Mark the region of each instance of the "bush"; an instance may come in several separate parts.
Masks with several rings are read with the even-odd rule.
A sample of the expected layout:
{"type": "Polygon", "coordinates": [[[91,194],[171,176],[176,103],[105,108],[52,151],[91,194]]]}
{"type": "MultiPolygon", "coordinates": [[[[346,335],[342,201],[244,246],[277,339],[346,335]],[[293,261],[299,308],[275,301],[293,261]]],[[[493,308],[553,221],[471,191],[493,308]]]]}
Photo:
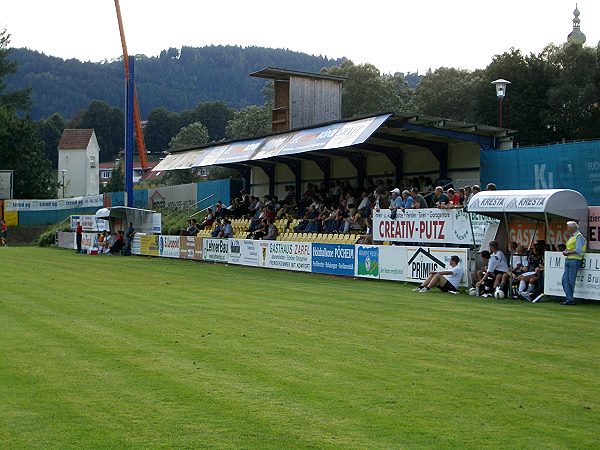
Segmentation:
{"type": "Polygon", "coordinates": [[[49,226],[40,236],[37,241],[38,245],[41,247],[53,245],[55,242],[55,236],[57,232],[66,231],[70,231],[70,217],[66,217],[65,219],[58,223],[49,226]]]}

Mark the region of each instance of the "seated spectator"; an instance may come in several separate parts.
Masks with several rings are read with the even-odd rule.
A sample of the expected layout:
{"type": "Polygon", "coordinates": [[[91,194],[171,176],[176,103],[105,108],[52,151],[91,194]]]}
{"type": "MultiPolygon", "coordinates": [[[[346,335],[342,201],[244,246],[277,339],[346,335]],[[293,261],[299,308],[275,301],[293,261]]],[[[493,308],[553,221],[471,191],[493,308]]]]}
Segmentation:
{"type": "Polygon", "coordinates": [[[343,233],[347,233],[351,230],[363,230],[365,223],[364,219],[360,213],[353,208],[349,217],[344,220],[344,224],[343,233]]]}
{"type": "Polygon", "coordinates": [[[278,235],[279,235],[279,232],[276,225],[274,223],[273,219],[268,219],[267,222],[268,225],[267,232],[263,239],[266,240],[276,240],[278,235]]]}
{"type": "Polygon", "coordinates": [[[537,283],[542,275],[544,268],[544,256],[545,244],[539,241],[534,244],[534,245],[532,250],[527,257],[527,263],[526,270],[517,279],[519,283],[518,290],[518,296],[526,300],[531,301],[531,294],[535,289],[537,283]]]}
{"type": "Polygon", "coordinates": [[[214,238],[219,237],[219,235],[221,232],[223,227],[221,219],[217,218],[215,221],[215,225],[214,229],[211,233],[211,236],[214,238]]]}
{"type": "Polygon", "coordinates": [[[423,283],[417,288],[412,290],[421,293],[429,292],[430,288],[437,287],[443,292],[447,292],[457,294],[460,283],[463,277],[464,272],[462,268],[459,264],[460,260],[459,256],[453,255],[450,259],[450,269],[445,271],[431,272],[423,283]]]}
{"type": "Polygon", "coordinates": [[[125,246],[125,240],[124,231],[120,230],[117,234],[115,231],[113,240],[114,242],[108,253],[108,254],[115,255],[120,255],[123,250],[125,246]]]}
{"type": "Polygon", "coordinates": [[[406,209],[411,209],[414,201],[408,190],[403,190],[402,195],[402,208],[403,212],[406,209]]]}
{"type": "Polygon", "coordinates": [[[99,238],[99,253],[108,253],[113,243],[113,236],[107,231],[103,231],[102,234],[103,238],[101,242],[99,238]]]}
{"type": "Polygon", "coordinates": [[[215,211],[214,215],[215,219],[221,219],[225,217],[225,211],[226,211],[223,204],[221,200],[218,200],[215,207],[215,211]]]}
{"type": "Polygon", "coordinates": [[[453,188],[449,188],[447,191],[447,195],[449,199],[448,204],[445,206],[448,208],[457,208],[461,207],[460,201],[460,197],[459,196],[453,188]]]}
{"type": "Polygon", "coordinates": [[[263,238],[268,232],[268,222],[266,218],[263,218],[260,223],[255,229],[255,230],[248,234],[246,238],[249,239],[254,239],[258,240],[263,238]]]}
{"type": "Polygon", "coordinates": [[[417,187],[413,187],[410,192],[411,198],[412,196],[413,202],[411,208],[414,209],[423,209],[428,207],[428,205],[424,197],[420,194],[418,189],[417,187]]]}
{"type": "Polygon", "coordinates": [[[283,203],[288,204],[288,205],[293,203],[296,199],[295,188],[293,185],[286,185],[285,188],[285,195],[283,199],[283,203]]]}
{"type": "Polygon", "coordinates": [[[213,224],[215,219],[212,210],[212,208],[208,208],[207,211],[206,215],[204,219],[201,223],[196,225],[197,229],[200,230],[204,230],[204,229],[212,227],[213,224]]]}
{"type": "Polygon", "coordinates": [[[179,235],[184,236],[190,236],[195,235],[196,232],[197,234],[197,229],[195,225],[192,220],[193,219],[188,219],[187,222],[187,226],[185,229],[181,229],[179,233],[179,235]]]}
{"type": "Polygon", "coordinates": [[[359,244],[373,245],[373,227],[372,220],[369,216],[366,219],[366,229],[365,233],[361,235],[357,242],[359,244]]]}
{"type": "Polygon", "coordinates": [[[431,178],[432,177],[426,177],[424,182],[424,186],[422,188],[423,192],[428,193],[434,191],[433,182],[431,178]]]}
{"type": "Polygon", "coordinates": [[[222,238],[233,238],[234,234],[233,232],[233,228],[229,219],[225,218],[224,220],[223,218],[223,224],[221,230],[218,235],[217,237],[222,238]]]}

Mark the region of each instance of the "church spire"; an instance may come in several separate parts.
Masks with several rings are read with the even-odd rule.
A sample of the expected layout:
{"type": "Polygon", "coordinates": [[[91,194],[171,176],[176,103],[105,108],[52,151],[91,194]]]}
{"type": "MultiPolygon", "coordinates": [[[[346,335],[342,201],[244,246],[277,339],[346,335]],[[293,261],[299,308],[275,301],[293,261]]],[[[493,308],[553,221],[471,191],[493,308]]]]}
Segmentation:
{"type": "Polygon", "coordinates": [[[580,27],[580,18],[579,20],[580,12],[576,3],[576,7],[573,13],[574,14],[573,23],[573,28],[572,32],[568,36],[567,42],[582,45],[586,42],[586,36],[581,32],[580,27]]]}

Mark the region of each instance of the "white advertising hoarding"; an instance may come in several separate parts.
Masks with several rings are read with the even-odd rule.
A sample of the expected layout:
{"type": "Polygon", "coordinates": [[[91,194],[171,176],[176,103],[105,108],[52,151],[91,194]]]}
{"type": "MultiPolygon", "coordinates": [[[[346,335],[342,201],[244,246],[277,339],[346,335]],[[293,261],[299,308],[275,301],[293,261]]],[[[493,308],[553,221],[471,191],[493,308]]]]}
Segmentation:
{"type": "Polygon", "coordinates": [[[233,264],[249,266],[259,266],[259,257],[260,249],[258,241],[251,240],[229,239],[229,263],[233,264]]]}
{"type": "MultiPolygon", "coordinates": [[[[600,300],[600,254],[594,253],[586,253],[584,259],[582,268],[578,273],[574,295],[577,298],[583,299],[600,300]]],[[[566,297],[562,286],[562,278],[564,271],[565,257],[559,252],[545,252],[544,265],[544,293],[547,295],[566,297]]]]}
{"type": "Polygon", "coordinates": [[[396,281],[406,281],[406,247],[402,246],[382,245],[379,249],[380,275],[380,279],[396,281]]]}
{"type": "Polygon", "coordinates": [[[312,247],[312,243],[306,243],[275,241],[258,241],[260,249],[259,262],[260,267],[298,271],[310,272],[312,269],[312,261],[311,257],[312,247]]]}
{"type": "Polygon", "coordinates": [[[485,234],[485,230],[489,224],[497,221],[480,215],[472,215],[470,222],[469,214],[460,209],[446,209],[431,208],[427,209],[411,209],[403,211],[398,210],[396,218],[391,220],[390,210],[374,211],[373,228],[373,241],[389,241],[409,243],[421,242],[426,243],[473,245],[473,231],[475,235],[475,243],[480,244],[485,234]]]}
{"type": "Polygon", "coordinates": [[[229,258],[229,244],[228,239],[219,239],[203,238],[203,246],[202,250],[203,260],[207,261],[222,262],[227,263],[229,258]]]}
{"type": "Polygon", "coordinates": [[[109,231],[109,222],[106,220],[97,218],[95,215],[70,215],[70,224],[71,230],[75,231],[77,226],[77,221],[80,221],[84,231],[109,231]]]}
{"type": "Polygon", "coordinates": [[[450,260],[451,256],[455,255],[459,257],[460,261],[459,265],[463,268],[464,274],[460,285],[468,285],[468,270],[469,266],[468,253],[468,249],[455,248],[429,247],[405,247],[404,261],[405,273],[404,281],[411,282],[421,282],[425,280],[432,271],[444,271],[450,269],[450,260]]]}
{"type": "Polygon", "coordinates": [[[5,211],[38,211],[64,209],[92,207],[103,208],[103,194],[98,195],[83,197],[77,197],[62,199],[34,200],[9,200],[5,201],[5,211]]]}
{"type": "Polygon", "coordinates": [[[174,258],[180,258],[180,236],[165,236],[161,235],[158,239],[159,256],[163,257],[174,258]]]}

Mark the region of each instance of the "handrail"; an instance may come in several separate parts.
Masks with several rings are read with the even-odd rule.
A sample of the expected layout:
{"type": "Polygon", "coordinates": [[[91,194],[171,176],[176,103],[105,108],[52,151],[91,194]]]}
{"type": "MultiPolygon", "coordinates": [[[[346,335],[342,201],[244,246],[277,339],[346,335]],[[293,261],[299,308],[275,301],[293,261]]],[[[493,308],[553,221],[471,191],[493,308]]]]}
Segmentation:
{"type": "Polygon", "coordinates": [[[211,198],[212,198],[212,203],[208,206],[205,208],[199,210],[190,216],[190,218],[191,218],[207,210],[207,209],[212,207],[214,210],[215,205],[214,200],[215,196],[216,195],[212,194],[200,200],[191,206],[192,209],[201,203],[211,198]]]}

